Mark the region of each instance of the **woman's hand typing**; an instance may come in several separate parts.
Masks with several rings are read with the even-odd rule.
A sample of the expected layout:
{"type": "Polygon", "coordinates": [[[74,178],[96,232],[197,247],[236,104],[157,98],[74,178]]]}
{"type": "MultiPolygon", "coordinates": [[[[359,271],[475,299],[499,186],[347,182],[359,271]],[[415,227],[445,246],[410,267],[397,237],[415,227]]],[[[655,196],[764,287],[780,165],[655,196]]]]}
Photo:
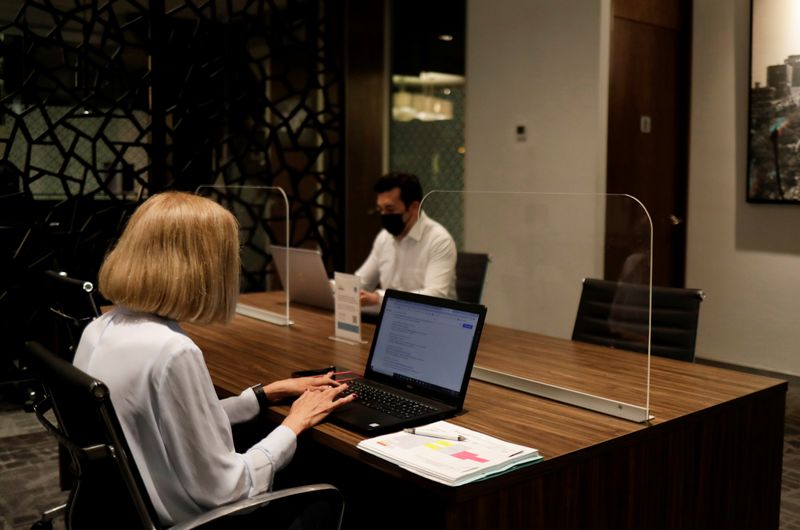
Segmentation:
{"type": "Polygon", "coordinates": [[[285,398],[299,396],[307,390],[316,390],[339,386],[341,384],[333,379],[334,375],[333,370],[325,375],[293,378],[276,381],[265,386],[264,390],[268,397],[272,401],[279,401],[285,398]]]}
{"type": "Polygon", "coordinates": [[[307,390],[293,403],[289,414],[281,424],[291,428],[297,436],[303,431],[319,423],[333,410],[354,400],[356,396],[352,394],[336,400],[339,395],[347,389],[347,384],[307,390]]]}

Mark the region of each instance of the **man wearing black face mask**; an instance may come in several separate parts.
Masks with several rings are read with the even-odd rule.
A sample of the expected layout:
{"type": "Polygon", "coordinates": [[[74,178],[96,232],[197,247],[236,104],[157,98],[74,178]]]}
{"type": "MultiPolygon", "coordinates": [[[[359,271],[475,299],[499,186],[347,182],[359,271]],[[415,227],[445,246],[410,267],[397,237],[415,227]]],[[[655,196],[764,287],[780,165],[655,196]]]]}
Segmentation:
{"type": "Polygon", "coordinates": [[[457,254],[454,241],[446,229],[419,211],[423,195],[421,186],[416,176],[402,173],[390,173],[380,178],[376,183],[374,189],[377,195],[376,203],[383,228],[376,238],[368,258],[356,272],[362,282],[361,303],[364,307],[373,306],[377,307],[381,304],[384,290],[390,288],[446,298],[455,298],[455,267],[457,254]]]}

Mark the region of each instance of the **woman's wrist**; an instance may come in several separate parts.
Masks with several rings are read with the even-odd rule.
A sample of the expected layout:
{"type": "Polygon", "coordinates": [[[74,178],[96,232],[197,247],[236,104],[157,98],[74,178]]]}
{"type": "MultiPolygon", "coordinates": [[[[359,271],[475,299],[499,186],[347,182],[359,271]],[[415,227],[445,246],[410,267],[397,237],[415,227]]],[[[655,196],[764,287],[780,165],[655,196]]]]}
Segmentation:
{"type": "Polygon", "coordinates": [[[281,424],[289,428],[294,432],[296,436],[299,436],[302,432],[308,428],[307,422],[303,421],[296,416],[290,415],[286,417],[281,424]]]}
{"type": "Polygon", "coordinates": [[[264,391],[268,398],[271,403],[275,403],[279,402],[288,395],[286,392],[281,389],[279,382],[273,382],[263,387],[264,391]]]}
{"type": "Polygon", "coordinates": [[[259,383],[251,387],[256,397],[259,407],[259,415],[263,418],[270,406],[269,397],[262,384],[259,383]]]}

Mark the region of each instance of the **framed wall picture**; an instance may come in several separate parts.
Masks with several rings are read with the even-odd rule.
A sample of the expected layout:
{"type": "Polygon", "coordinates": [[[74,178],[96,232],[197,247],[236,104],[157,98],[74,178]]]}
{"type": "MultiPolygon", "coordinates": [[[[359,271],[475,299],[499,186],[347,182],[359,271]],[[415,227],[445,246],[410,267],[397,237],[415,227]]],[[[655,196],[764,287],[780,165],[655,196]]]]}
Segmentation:
{"type": "Polygon", "coordinates": [[[800,30],[800,3],[796,0],[751,0],[751,32],[747,188],[746,197],[749,202],[784,203],[800,203],[800,30]]]}

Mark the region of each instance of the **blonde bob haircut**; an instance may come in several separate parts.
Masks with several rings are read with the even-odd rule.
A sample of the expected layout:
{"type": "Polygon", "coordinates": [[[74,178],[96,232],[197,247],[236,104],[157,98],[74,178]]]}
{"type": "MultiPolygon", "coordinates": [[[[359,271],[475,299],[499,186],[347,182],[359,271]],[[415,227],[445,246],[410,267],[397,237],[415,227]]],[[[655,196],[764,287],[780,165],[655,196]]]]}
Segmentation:
{"type": "Polygon", "coordinates": [[[204,323],[226,322],[232,318],[239,293],[239,274],[240,268],[238,222],[231,213],[212,200],[183,192],[165,192],[150,197],[134,212],[116,246],[106,257],[99,273],[99,290],[106,298],[133,311],[150,313],[175,320],[204,323]]]}

